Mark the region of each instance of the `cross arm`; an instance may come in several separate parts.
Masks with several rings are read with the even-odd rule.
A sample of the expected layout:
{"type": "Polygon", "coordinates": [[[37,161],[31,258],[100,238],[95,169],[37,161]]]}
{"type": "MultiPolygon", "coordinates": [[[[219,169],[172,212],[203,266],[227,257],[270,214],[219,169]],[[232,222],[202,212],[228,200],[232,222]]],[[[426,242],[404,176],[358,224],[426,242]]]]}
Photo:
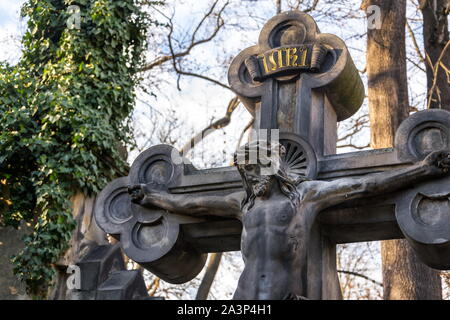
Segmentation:
{"type": "Polygon", "coordinates": [[[348,201],[395,191],[402,189],[414,184],[433,178],[445,176],[449,170],[450,164],[450,150],[446,151],[438,151],[431,154],[423,161],[405,168],[364,176],[365,177],[339,179],[331,182],[316,181],[311,183],[316,185],[309,190],[315,190],[309,195],[309,199],[320,204],[323,209],[348,201]]]}
{"type": "Polygon", "coordinates": [[[164,190],[161,190],[150,183],[151,184],[142,184],[130,187],[129,192],[134,203],[151,208],[157,207],[178,214],[193,216],[217,216],[227,218],[240,218],[241,214],[240,207],[244,192],[237,192],[223,196],[191,194],[172,194],[164,190]]]}

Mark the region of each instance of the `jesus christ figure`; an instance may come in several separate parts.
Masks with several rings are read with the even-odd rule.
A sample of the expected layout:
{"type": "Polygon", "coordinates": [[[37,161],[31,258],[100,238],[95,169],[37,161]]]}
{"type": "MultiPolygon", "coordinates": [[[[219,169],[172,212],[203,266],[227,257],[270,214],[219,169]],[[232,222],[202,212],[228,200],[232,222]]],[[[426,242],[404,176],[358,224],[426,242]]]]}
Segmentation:
{"type": "Polygon", "coordinates": [[[243,226],[241,241],[241,248],[245,266],[239,280],[233,299],[265,300],[270,299],[304,299],[306,291],[307,250],[313,224],[318,214],[323,210],[350,200],[395,191],[425,180],[447,175],[450,165],[450,151],[446,150],[432,153],[424,160],[407,168],[369,175],[359,178],[347,178],[329,182],[323,181],[310,181],[305,178],[294,179],[287,174],[286,166],[282,159],[285,147],[274,143],[269,145],[265,142],[255,142],[241,147],[236,154],[235,163],[243,179],[244,192],[238,192],[223,196],[171,194],[156,187],[152,184],[130,186],[129,191],[132,201],[143,206],[158,207],[174,213],[195,216],[217,216],[240,219],[243,226]],[[258,161],[238,161],[238,159],[249,159],[251,154],[258,154],[258,161]],[[262,156],[269,153],[262,149],[279,150],[268,157],[262,156]],[[269,166],[277,170],[267,170],[269,166]]]}

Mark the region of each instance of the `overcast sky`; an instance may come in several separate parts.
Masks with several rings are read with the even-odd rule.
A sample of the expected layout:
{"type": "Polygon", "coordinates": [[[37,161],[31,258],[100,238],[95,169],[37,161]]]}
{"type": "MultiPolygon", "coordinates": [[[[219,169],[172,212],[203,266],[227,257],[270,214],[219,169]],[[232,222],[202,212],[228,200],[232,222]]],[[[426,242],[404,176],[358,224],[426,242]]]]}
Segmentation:
{"type": "Polygon", "coordinates": [[[0,0],[0,7],[0,60],[5,60],[11,63],[15,63],[20,56],[20,38],[25,29],[25,21],[20,18],[20,7],[26,0],[0,0]]]}

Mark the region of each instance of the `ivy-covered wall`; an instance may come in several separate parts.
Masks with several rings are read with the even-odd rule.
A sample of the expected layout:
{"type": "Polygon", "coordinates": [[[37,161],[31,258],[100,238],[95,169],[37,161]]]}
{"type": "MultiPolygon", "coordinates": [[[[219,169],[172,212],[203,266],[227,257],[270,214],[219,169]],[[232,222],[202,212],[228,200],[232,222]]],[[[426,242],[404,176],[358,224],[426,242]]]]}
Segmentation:
{"type": "Polygon", "coordinates": [[[107,182],[126,171],[127,165],[118,153],[120,145],[131,145],[132,139],[129,117],[134,107],[135,88],[139,81],[137,74],[146,45],[146,33],[151,21],[141,9],[138,0],[28,0],[21,12],[28,20],[28,27],[23,39],[23,56],[16,66],[0,64],[0,221],[2,225],[18,226],[23,222],[30,222],[34,227],[34,232],[25,238],[25,248],[13,258],[14,272],[25,283],[30,293],[37,297],[44,297],[54,274],[52,265],[66,249],[74,224],[71,214],[70,197],[80,191],[88,195],[96,194],[107,182]],[[67,10],[72,4],[80,7],[81,21],[79,28],[66,22],[73,17],[73,10],[67,10]]]}

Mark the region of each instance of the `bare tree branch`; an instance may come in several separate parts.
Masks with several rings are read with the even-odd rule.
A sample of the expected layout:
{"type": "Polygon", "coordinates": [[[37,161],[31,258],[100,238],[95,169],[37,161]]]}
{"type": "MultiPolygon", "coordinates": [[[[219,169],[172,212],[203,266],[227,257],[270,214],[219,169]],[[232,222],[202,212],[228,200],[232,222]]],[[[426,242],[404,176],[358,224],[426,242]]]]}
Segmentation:
{"type": "MultiPolygon", "coordinates": [[[[309,13],[313,11],[316,10],[319,0],[313,0],[312,3],[306,8],[301,10],[304,11],[302,12],[309,13]]],[[[291,9],[300,10],[301,5],[306,1],[302,0],[297,0],[295,4],[288,3],[289,8],[291,9]]],[[[311,2],[310,0],[309,3],[311,2]]]]}
{"type": "Polygon", "coordinates": [[[147,286],[147,290],[150,297],[153,297],[159,288],[160,280],[160,278],[156,277],[155,277],[151,283],[147,286]]]}
{"type": "MultiPolygon", "coordinates": [[[[434,74],[433,84],[429,92],[428,110],[430,108],[433,101],[433,95],[436,90],[437,86],[438,74],[442,61],[447,50],[450,46],[450,40],[449,40],[442,51],[436,63],[433,68],[433,76],[434,74]]],[[[437,92],[438,99],[440,99],[439,89],[437,92]]],[[[430,62],[432,60],[430,59],[427,54],[427,58],[428,58],[430,62]]]]}
{"type": "MultiPolygon", "coordinates": [[[[191,72],[181,70],[176,64],[175,60],[174,63],[174,68],[176,72],[180,75],[183,75],[190,76],[202,79],[213,83],[222,87],[226,89],[231,90],[231,88],[227,85],[219,81],[208,77],[203,75],[198,74],[191,72]]],[[[178,85],[178,89],[180,90],[179,83],[178,85]]]]}
{"type": "MultiPolygon", "coordinates": [[[[229,4],[228,0],[219,11],[216,18],[216,25],[214,29],[208,37],[198,40],[196,37],[198,32],[206,20],[214,14],[214,10],[216,7],[219,0],[216,0],[202,18],[195,28],[190,41],[189,45],[183,50],[179,52],[174,53],[173,47],[170,55],[166,55],[159,57],[155,59],[151,62],[145,65],[141,68],[140,72],[148,71],[169,61],[174,59],[183,57],[189,55],[194,48],[202,44],[206,43],[210,41],[216,37],[218,33],[224,25],[224,21],[222,17],[222,13],[229,4]]],[[[163,15],[168,20],[169,26],[169,42],[173,41],[172,37],[174,29],[173,23],[173,19],[163,15]]]]}
{"type": "Polygon", "coordinates": [[[221,262],[222,253],[212,253],[209,258],[208,265],[205,274],[199,287],[196,296],[196,300],[207,300],[211,287],[221,262]]]}
{"type": "Polygon", "coordinates": [[[424,72],[426,72],[426,70],[421,66],[415,62],[415,61],[408,57],[406,57],[407,61],[414,65],[415,67],[424,72]]]}
{"type": "Polygon", "coordinates": [[[319,0],[314,0],[312,5],[308,8],[307,8],[304,10],[302,10],[306,13],[308,13],[314,11],[316,9],[319,2],[319,0]]]}
{"type": "Polygon", "coordinates": [[[278,14],[282,12],[282,4],[281,0],[276,0],[276,13],[278,14]]]}
{"type": "Polygon", "coordinates": [[[236,145],[236,150],[238,149],[241,144],[243,138],[246,132],[253,126],[255,119],[253,118],[246,126],[242,132],[238,140],[237,147],[236,145]]]}
{"type": "Polygon", "coordinates": [[[446,73],[447,79],[448,84],[450,84],[450,69],[445,66],[443,62],[440,63],[441,68],[443,68],[446,73]]]}
{"type": "MultiPolygon", "coordinates": [[[[419,46],[413,30],[412,31],[411,25],[410,25],[408,20],[406,20],[406,25],[409,32],[411,38],[413,42],[414,47],[421,61],[421,62],[426,63],[425,58],[419,46]]],[[[419,68],[421,69],[425,71],[423,68],[419,68]]]]}
{"type": "Polygon", "coordinates": [[[236,110],[240,103],[239,99],[235,96],[229,103],[224,117],[214,122],[204,129],[194,137],[190,141],[184,145],[181,151],[184,155],[190,150],[195,147],[195,142],[201,141],[205,138],[215,130],[220,129],[226,127],[230,123],[232,114],[236,110]]]}
{"type": "Polygon", "coordinates": [[[368,144],[360,146],[350,143],[348,144],[338,145],[337,147],[338,149],[347,148],[351,148],[359,150],[363,150],[369,148],[370,146],[370,144],[368,144]]]}
{"type": "MultiPolygon", "coordinates": [[[[185,75],[199,78],[204,80],[209,81],[224,88],[231,90],[229,86],[219,81],[206,76],[187,71],[182,71],[177,62],[177,58],[173,48],[172,37],[174,29],[172,19],[169,19],[169,33],[168,37],[169,47],[171,53],[171,57],[174,70],[180,75],[185,75]]],[[[198,41],[198,43],[203,43],[212,40],[217,34],[220,29],[224,24],[221,14],[228,4],[227,1],[219,12],[217,16],[217,20],[216,21],[217,25],[212,35],[206,39],[198,41]]],[[[201,24],[203,24],[204,20],[202,20],[192,36],[192,39],[195,39],[195,34],[201,24]]],[[[180,78],[179,77],[177,85],[179,91],[180,90],[179,81],[180,78]]],[[[218,2],[216,1],[213,6],[218,2]]],[[[208,11],[207,16],[210,14],[208,11]]],[[[189,48],[188,52],[189,54],[190,50],[189,48]]]]}
{"type": "Polygon", "coordinates": [[[336,271],[339,273],[341,273],[356,276],[362,278],[375,284],[379,286],[383,287],[383,284],[362,274],[356,272],[341,270],[336,271]]]}

